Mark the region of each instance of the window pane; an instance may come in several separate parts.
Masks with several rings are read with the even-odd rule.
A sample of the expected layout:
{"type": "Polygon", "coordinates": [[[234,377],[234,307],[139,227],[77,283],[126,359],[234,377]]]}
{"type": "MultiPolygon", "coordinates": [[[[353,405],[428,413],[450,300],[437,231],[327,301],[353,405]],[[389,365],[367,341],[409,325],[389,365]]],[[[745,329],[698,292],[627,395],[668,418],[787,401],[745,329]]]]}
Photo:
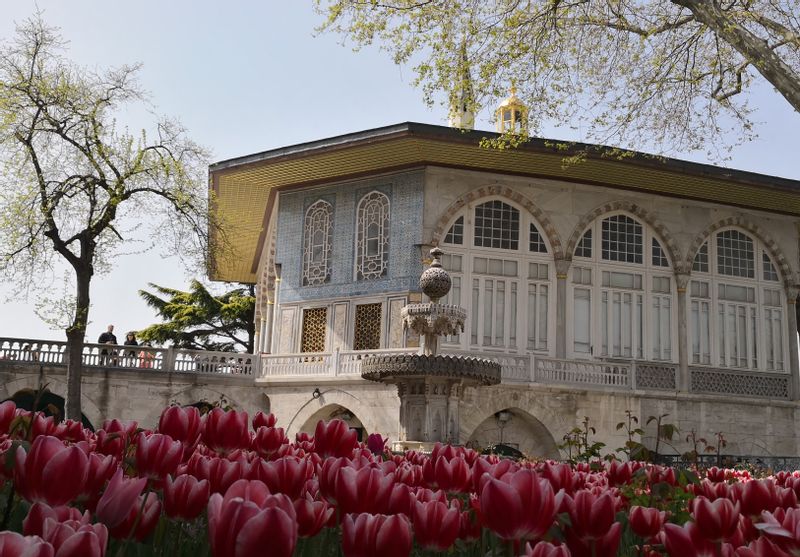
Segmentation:
{"type": "Polygon", "coordinates": [[[592,230],[588,229],[584,234],[578,243],[575,250],[575,257],[592,257],[592,230]]]}
{"type": "Polygon", "coordinates": [[[532,223],[530,224],[529,243],[529,248],[531,252],[543,253],[547,253],[547,248],[543,238],[536,226],[532,223]]]}
{"type": "Polygon", "coordinates": [[[574,352],[589,354],[591,349],[590,322],[591,313],[590,309],[591,295],[589,289],[576,288],[574,291],[574,352]]]}
{"type": "Polygon", "coordinates": [[[509,205],[497,200],[493,200],[480,205],[475,208],[475,220],[474,241],[475,247],[486,247],[506,249],[518,249],[519,241],[519,211],[509,205]]]}
{"type": "Polygon", "coordinates": [[[389,222],[389,201],[386,196],[378,192],[371,192],[362,198],[357,208],[357,231],[356,276],[357,280],[373,280],[386,276],[388,268],[389,222]]]}
{"type": "Polygon", "coordinates": [[[717,269],[720,274],[732,276],[751,278],[755,277],[755,263],[753,242],[750,237],[736,230],[726,230],[717,234],[717,269]]]}
{"type": "Polygon", "coordinates": [[[652,263],[654,266],[665,267],[669,267],[669,263],[667,257],[658,241],[654,237],[652,240],[652,263]]]}
{"type": "Polygon", "coordinates": [[[331,273],[330,261],[332,246],[333,216],[332,206],[327,202],[320,200],[310,206],[305,215],[302,282],[304,286],[324,284],[330,281],[331,273]]]}
{"type": "Polygon", "coordinates": [[[778,281],[779,278],[774,266],[766,252],[762,252],[763,272],[763,279],[770,281],[778,281]]]}
{"type": "Polygon", "coordinates": [[[444,240],[445,243],[459,245],[463,244],[464,218],[463,216],[460,216],[450,228],[447,233],[444,240]]]}
{"type": "Polygon", "coordinates": [[[635,220],[625,215],[615,215],[602,220],[602,258],[606,260],[641,264],[643,260],[643,239],[642,226],[635,220]]]}
{"type": "Polygon", "coordinates": [[[700,248],[695,256],[692,269],[693,271],[702,272],[709,272],[708,249],[708,244],[706,241],[700,248]]]}

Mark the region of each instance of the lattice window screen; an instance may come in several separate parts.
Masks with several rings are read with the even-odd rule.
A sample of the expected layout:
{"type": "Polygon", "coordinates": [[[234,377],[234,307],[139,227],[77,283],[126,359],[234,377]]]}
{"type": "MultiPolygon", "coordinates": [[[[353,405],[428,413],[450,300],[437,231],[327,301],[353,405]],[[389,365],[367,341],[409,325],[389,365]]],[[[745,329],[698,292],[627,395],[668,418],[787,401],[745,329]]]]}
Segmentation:
{"type": "Polygon", "coordinates": [[[304,310],[303,317],[301,343],[301,352],[305,353],[324,352],[327,324],[327,308],[324,307],[320,308],[312,308],[304,310]]]}
{"type": "Polygon", "coordinates": [[[372,350],[380,348],[380,340],[382,313],[382,304],[380,303],[357,305],[355,311],[354,336],[353,350],[372,350]]]}
{"type": "Polygon", "coordinates": [[[311,205],[306,213],[304,227],[303,278],[303,286],[325,284],[330,281],[331,273],[330,261],[332,246],[333,214],[332,206],[327,202],[320,200],[311,205]]]}
{"type": "Polygon", "coordinates": [[[357,243],[356,280],[372,280],[381,278],[387,274],[388,264],[389,230],[389,200],[385,195],[378,192],[371,192],[362,198],[358,205],[357,218],[357,243]]]}

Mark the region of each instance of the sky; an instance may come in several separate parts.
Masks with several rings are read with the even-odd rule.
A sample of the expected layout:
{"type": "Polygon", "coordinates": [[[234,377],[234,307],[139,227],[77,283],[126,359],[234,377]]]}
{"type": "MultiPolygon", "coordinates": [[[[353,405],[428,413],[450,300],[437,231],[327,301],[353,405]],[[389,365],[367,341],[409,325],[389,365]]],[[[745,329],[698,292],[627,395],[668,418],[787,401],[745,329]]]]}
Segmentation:
{"type": "MultiPolygon", "coordinates": [[[[420,90],[413,88],[412,68],[395,66],[389,55],[374,46],[355,53],[335,35],[314,33],[323,18],[314,12],[312,0],[275,1],[143,0],[122,3],[97,0],[19,0],[4,3],[0,21],[0,42],[13,35],[15,24],[34,14],[37,4],[47,23],[58,27],[69,42],[67,56],[84,67],[103,68],[138,62],[143,65],[138,78],[158,112],[179,118],[194,140],[209,148],[215,161],[361,130],[408,121],[446,125],[447,111],[443,106],[426,107],[420,90]]],[[[114,324],[119,338],[125,331],[140,329],[159,320],[136,293],[150,282],[175,288],[186,288],[190,279],[177,257],[165,257],[156,250],[146,253],[119,256],[110,273],[94,276],[87,340],[92,341],[110,324],[114,324]]],[[[753,95],[760,138],[735,149],[725,166],[800,180],[797,151],[800,116],[769,86],[760,86],[753,95]]],[[[36,316],[36,299],[58,297],[63,288],[57,281],[51,292],[35,291],[26,299],[9,299],[11,286],[0,284],[0,337],[65,339],[64,330],[55,330],[36,316]]],[[[563,139],[578,139],[553,122],[544,128],[544,136],[563,139]]],[[[488,109],[478,115],[476,128],[492,130],[488,109]]],[[[702,154],[674,153],[676,157],[705,163],[702,154]]]]}

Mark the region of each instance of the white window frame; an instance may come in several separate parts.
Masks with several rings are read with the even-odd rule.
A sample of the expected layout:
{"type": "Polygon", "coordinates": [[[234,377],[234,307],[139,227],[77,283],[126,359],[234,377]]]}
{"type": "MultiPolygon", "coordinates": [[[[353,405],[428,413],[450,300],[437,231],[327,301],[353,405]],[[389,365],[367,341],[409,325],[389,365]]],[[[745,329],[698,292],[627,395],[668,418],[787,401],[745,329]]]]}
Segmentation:
{"type": "MultiPolygon", "coordinates": [[[[541,223],[526,209],[503,197],[489,196],[469,204],[451,218],[439,240],[445,255],[461,256],[462,272],[454,272],[445,265],[452,278],[458,278],[461,282],[461,298],[457,301],[450,294],[446,301],[457,304],[467,309],[467,319],[464,333],[457,336],[442,339],[442,346],[453,349],[488,352],[530,354],[549,356],[555,355],[556,313],[556,282],[553,249],[541,223]],[[518,249],[479,247],[474,246],[475,218],[475,207],[491,201],[500,201],[519,211],[519,238],[518,249]],[[481,281],[481,291],[485,293],[485,279],[505,281],[504,332],[505,343],[485,345],[483,341],[483,312],[472,307],[473,283],[476,279],[481,281]],[[547,286],[546,348],[528,349],[528,304],[529,288],[531,284],[547,286]],[[477,272],[475,268],[475,258],[498,259],[516,262],[516,277],[477,272]],[[451,227],[460,217],[464,217],[463,239],[461,244],[450,244],[444,242],[451,227]],[[536,227],[546,246],[547,253],[530,251],[530,224],[536,227]],[[516,309],[514,343],[511,344],[510,326],[512,317],[508,306],[511,299],[511,282],[516,284],[516,309]],[[530,263],[547,266],[547,279],[529,277],[530,263]],[[477,322],[479,326],[477,343],[472,342],[472,327],[477,322]]],[[[482,296],[478,305],[484,305],[482,296]]],[[[496,282],[492,285],[496,290],[496,282]]]]}
{"type": "Polygon", "coordinates": [[[377,190],[373,190],[362,196],[356,206],[354,281],[361,281],[380,280],[388,277],[391,221],[391,201],[387,195],[377,190]],[[379,238],[379,252],[377,256],[380,271],[371,271],[365,274],[364,267],[368,258],[375,260],[376,256],[369,255],[366,235],[368,224],[365,220],[364,205],[380,198],[384,204],[382,209],[383,217],[380,227],[379,238]]]}
{"type": "Polygon", "coordinates": [[[775,263],[775,258],[758,238],[749,232],[735,227],[723,227],[711,234],[703,243],[707,246],[709,263],[707,272],[692,270],[691,280],[709,283],[709,301],[711,310],[709,322],[710,334],[710,363],[701,362],[693,362],[692,344],[694,339],[694,333],[691,315],[692,300],[700,300],[691,295],[691,283],[687,295],[687,328],[689,351],[689,365],[757,372],[762,371],[781,373],[789,373],[789,350],[788,312],[795,309],[788,305],[779,267],[775,263]],[[754,303],[740,302],[747,307],[755,308],[756,316],[755,337],[756,351],[756,364],[744,367],[722,360],[720,345],[720,337],[722,326],[719,320],[720,303],[740,303],[719,299],[719,285],[727,285],[753,288],[755,292],[754,303]],[[717,257],[717,234],[733,229],[749,237],[753,241],[754,255],[754,278],[733,276],[719,273],[717,257]],[[781,312],[781,369],[768,369],[765,324],[767,313],[778,308],[781,312]],[[764,263],[762,254],[767,254],[779,280],[764,280],[764,263]],[[780,306],[765,305],[766,291],[777,291],[780,295],[780,306]]]}
{"type": "Polygon", "coordinates": [[[677,336],[678,329],[677,316],[677,289],[674,274],[674,264],[662,238],[658,237],[649,225],[637,216],[623,211],[615,211],[601,215],[582,231],[579,238],[583,238],[587,230],[592,229],[591,257],[582,257],[574,255],[567,280],[567,357],[573,359],[618,360],[633,361],[637,360],[670,363],[678,363],[677,336]],[[631,356],[602,355],[602,294],[604,290],[610,292],[629,292],[633,295],[632,300],[635,316],[636,294],[642,294],[642,304],[641,359],[638,354],[638,346],[632,340],[631,356]],[[602,259],[602,223],[606,218],[624,214],[642,226],[642,264],[606,260],[602,259]],[[653,337],[654,297],[670,296],[670,357],[666,359],[655,359],[653,337]],[[584,353],[575,351],[575,310],[574,305],[576,289],[589,289],[591,294],[590,307],[590,352],[584,353]],[[602,271],[641,274],[641,289],[624,289],[602,286],[602,271]],[[668,267],[652,265],[652,239],[657,239],[669,263],[668,267]],[[591,268],[591,285],[574,283],[575,268],[591,268]],[[653,277],[669,278],[670,293],[655,292],[653,288],[653,277]]]}
{"type": "Polygon", "coordinates": [[[302,286],[317,286],[331,282],[332,268],[331,264],[332,252],[333,224],[333,206],[322,198],[309,205],[304,217],[303,240],[302,276],[301,282],[302,286]],[[317,262],[313,260],[313,238],[316,231],[315,225],[324,226],[323,252],[321,261],[317,262]],[[325,214],[321,223],[314,219],[319,211],[324,211],[325,214]],[[322,271],[315,273],[313,278],[310,274],[312,268],[322,271]],[[317,279],[321,273],[322,280],[317,279]]]}

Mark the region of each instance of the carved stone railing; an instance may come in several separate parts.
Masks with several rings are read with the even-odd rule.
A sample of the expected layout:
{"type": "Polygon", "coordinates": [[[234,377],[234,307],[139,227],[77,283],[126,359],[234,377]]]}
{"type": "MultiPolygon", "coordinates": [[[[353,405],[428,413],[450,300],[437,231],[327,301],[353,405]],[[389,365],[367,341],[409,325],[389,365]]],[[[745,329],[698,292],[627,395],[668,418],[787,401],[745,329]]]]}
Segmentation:
{"type": "Polygon", "coordinates": [[[597,387],[610,387],[627,390],[632,387],[632,364],[628,363],[604,362],[543,358],[536,358],[535,363],[534,378],[537,383],[576,384],[597,387]]]}
{"type": "MultiPolygon", "coordinates": [[[[260,364],[258,355],[239,353],[157,348],[142,346],[125,346],[87,343],[83,345],[82,358],[83,365],[87,368],[94,368],[210,374],[248,376],[253,376],[260,364]]],[[[30,339],[0,338],[0,364],[23,364],[61,366],[66,366],[66,342],[30,339]]]]}

